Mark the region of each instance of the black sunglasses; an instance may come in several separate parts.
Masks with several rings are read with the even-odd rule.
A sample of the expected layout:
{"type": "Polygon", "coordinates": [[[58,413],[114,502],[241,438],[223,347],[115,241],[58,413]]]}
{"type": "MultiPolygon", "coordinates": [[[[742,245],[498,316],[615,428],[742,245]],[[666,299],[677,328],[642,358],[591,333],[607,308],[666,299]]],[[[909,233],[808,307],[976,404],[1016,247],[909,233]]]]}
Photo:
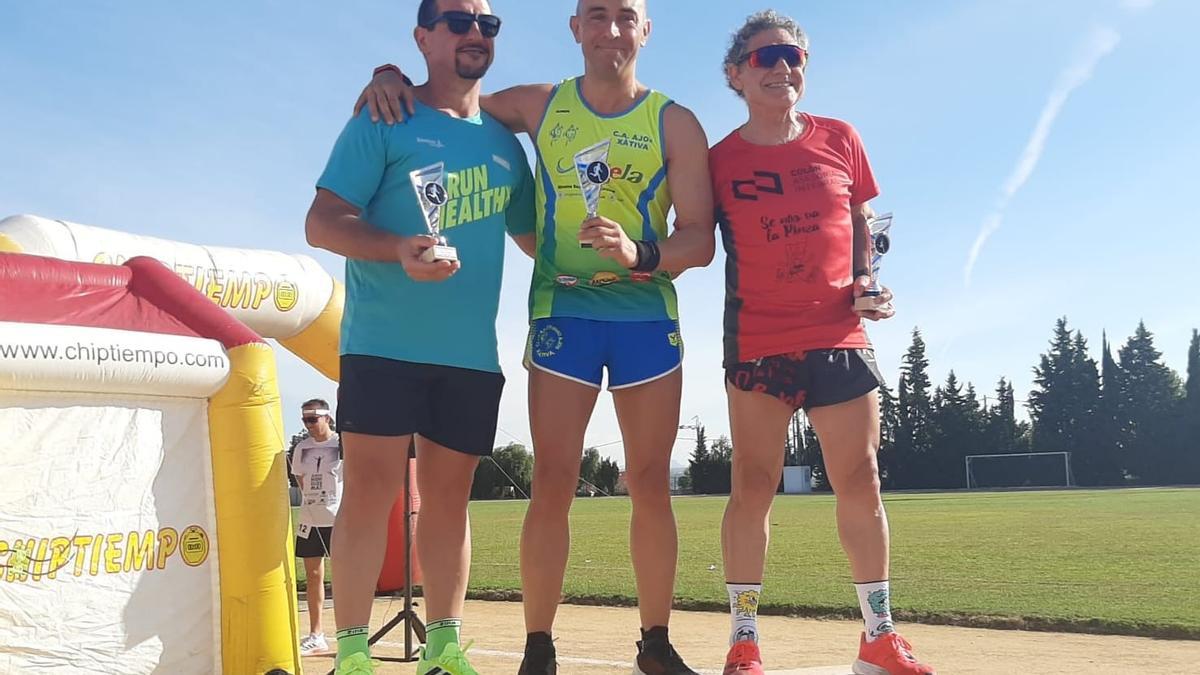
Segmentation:
{"type": "Polygon", "coordinates": [[[302,421],[306,424],[315,424],[320,421],[321,417],[317,416],[303,416],[302,421]]]}
{"type": "Polygon", "coordinates": [[[775,44],[762,47],[750,52],[739,59],[737,63],[749,62],[750,67],[759,68],[774,68],[781,59],[785,61],[789,68],[806,65],[808,55],[807,51],[799,46],[790,44],[775,44]]]}
{"type": "Polygon", "coordinates": [[[436,17],[423,26],[428,30],[433,30],[439,22],[445,21],[449,30],[456,35],[464,35],[471,30],[472,24],[477,23],[482,36],[486,38],[493,38],[498,35],[501,25],[500,17],[489,14],[476,14],[460,11],[448,11],[436,17]]]}

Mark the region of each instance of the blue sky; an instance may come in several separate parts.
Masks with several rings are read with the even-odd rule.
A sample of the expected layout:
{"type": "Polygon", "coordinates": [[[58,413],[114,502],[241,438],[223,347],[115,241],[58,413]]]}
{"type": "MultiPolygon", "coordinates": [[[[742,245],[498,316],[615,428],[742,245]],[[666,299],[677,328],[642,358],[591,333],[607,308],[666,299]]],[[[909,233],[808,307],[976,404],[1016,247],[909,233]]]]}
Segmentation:
{"type": "MultiPolygon", "coordinates": [[[[895,212],[894,243],[882,276],[897,294],[898,317],[868,328],[892,386],[914,325],[925,333],[935,381],[951,370],[988,393],[1004,375],[1024,398],[1056,317],[1063,315],[1088,338],[1097,358],[1102,329],[1120,344],[1143,318],[1171,366],[1182,372],[1191,328],[1200,326],[1194,291],[1200,254],[1190,196],[1200,149],[1200,89],[1191,84],[1200,65],[1194,38],[1200,5],[1189,0],[1006,0],[904,3],[865,1],[853,3],[775,2],[775,9],[794,16],[810,34],[812,46],[804,110],[848,120],[860,129],[883,191],[875,209],[895,212]]],[[[307,252],[340,279],[341,259],[306,247],[303,220],[318,175],[360,89],[377,63],[396,62],[420,79],[424,67],[411,40],[415,1],[152,3],[78,0],[70,3],[7,3],[0,11],[0,216],[28,213],[195,243],[307,252]]],[[[768,4],[653,1],[654,33],[639,66],[640,79],[694,110],[714,143],[745,120],[744,105],[725,88],[719,67],[729,36],[747,14],[768,4]]],[[[581,73],[581,58],[566,26],[575,2],[498,0],[493,9],[506,20],[485,90],[581,73]]],[[[711,267],[686,273],[679,282],[686,353],[683,419],[698,416],[713,436],[728,431],[720,365],[721,254],[711,267]]],[[[511,246],[498,324],[507,385],[497,443],[529,438],[520,356],[525,330],[525,292],[531,265],[511,246]]],[[[333,385],[279,349],[287,429],[298,430],[298,403],[312,395],[332,396],[333,385]]],[[[617,456],[621,451],[610,399],[603,395],[586,440],[617,456]]],[[[683,463],[691,446],[683,431],[675,459],[683,463]]]]}

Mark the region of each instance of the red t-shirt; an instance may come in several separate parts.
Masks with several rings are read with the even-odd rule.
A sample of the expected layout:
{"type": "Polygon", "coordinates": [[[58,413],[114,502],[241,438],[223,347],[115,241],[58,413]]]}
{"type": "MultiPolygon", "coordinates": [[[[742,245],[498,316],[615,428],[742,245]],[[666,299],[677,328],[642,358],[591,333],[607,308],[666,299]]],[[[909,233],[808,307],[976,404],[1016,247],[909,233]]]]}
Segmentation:
{"type": "Polygon", "coordinates": [[[774,355],[817,349],[870,347],[869,339],[852,306],[853,245],[851,208],[877,196],[879,192],[861,141],[853,127],[839,120],[803,114],[806,130],[793,142],[774,146],[752,145],[734,131],[709,151],[717,218],[726,252],[725,365],[774,355]]]}

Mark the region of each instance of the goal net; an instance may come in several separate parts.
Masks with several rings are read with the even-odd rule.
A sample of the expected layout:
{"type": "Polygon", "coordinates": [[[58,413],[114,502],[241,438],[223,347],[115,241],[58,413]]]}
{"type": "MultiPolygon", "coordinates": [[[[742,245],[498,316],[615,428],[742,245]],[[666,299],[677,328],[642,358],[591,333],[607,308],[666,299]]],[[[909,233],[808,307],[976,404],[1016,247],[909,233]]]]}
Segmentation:
{"type": "Polygon", "coordinates": [[[1072,487],[1075,483],[1071,468],[1069,452],[1043,452],[1037,453],[985,454],[964,457],[967,488],[1032,487],[1072,487]]]}

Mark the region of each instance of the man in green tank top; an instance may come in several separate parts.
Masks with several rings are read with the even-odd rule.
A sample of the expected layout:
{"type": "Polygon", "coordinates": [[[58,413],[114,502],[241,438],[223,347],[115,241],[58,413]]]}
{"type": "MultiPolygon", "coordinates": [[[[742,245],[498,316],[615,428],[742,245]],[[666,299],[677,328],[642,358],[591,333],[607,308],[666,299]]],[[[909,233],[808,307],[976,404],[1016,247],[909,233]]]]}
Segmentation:
{"type": "MultiPolygon", "coordinates": [[[[605,369],[623,436],[626,464],[625,479],[633,504],[630,540],[638,590],[642,637],[637,643],[635,673],[686,675],[694,673],[671,647],[667,633],[677,560],[677,533],[670,499],[669,464],[680,416],[682,344],[672,277],[687,269],[708,265],[716,251],[706,136],[693,113],[636,80],[636,62],[652,31],[645,0],[579,0],[569,26],[584,55],[584,75],[560,83],[524,85],[481,97],[482,108],[514,131],[528,133],[537,149],[537,248],[530,297],[531,332],[525,361],[529,372],[529,402],[535,456],[532,499],[524,523],[520,555],[527,642],[520,674],[541,675],[557,672],[551,635],[569,552],[568,513],[577,485],[585,431],[599,393],[605,369]],[[673,231],[668,231],[666,218],[673,205],[676,215],[673,231]]],[[[368,106],[373,117],[396,123],[412,112],[411,92],[397,68],[381,67],[355,109],[368,106]]]]}

